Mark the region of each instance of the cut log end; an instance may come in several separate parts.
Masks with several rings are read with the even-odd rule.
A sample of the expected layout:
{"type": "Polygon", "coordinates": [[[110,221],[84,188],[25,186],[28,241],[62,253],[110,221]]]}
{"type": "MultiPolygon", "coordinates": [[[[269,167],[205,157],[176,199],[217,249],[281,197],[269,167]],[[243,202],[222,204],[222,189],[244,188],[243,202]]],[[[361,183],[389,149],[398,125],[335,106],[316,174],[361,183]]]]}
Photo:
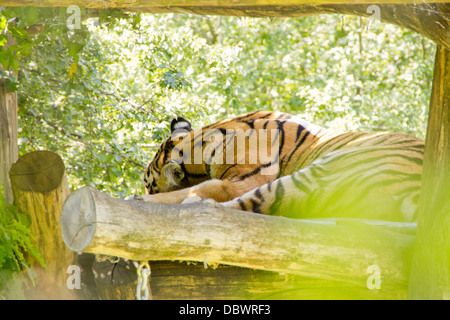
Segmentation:
{"type": "Polygon", "coordinates": [[[10,177],[13,188],[15,188],[25,192],[29,191],[41,193],[47,193],[59,187],[65,172],[65,166],[60,156],[55,153],[47,151],[38,151],[36,152],[29,153],[19,158],[19,159],[12,167],[10,171],[10,177]]]}
{"type": "Polygon", "coordinates": [[[65,202],[63,207],[60,220],[61,224],[63,238],[64,242],[69,249],[76,252],[82,252],[89,244],[91,242],[96,230],[96,213],[95,202],[90,187],[84,187],[72,193],[65,202]]]}

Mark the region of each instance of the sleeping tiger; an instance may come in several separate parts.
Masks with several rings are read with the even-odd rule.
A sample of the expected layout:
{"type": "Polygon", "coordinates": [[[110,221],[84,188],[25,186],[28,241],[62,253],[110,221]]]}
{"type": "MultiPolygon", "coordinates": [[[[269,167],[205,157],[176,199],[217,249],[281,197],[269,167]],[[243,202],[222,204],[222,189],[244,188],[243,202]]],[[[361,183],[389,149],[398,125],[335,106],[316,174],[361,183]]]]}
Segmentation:
{"type": "Polygon", "coordinates": [[[354,133],[329,130],[309,123],[296,116],[278,112],[258,111],[222,121],[194,130],[188,120],[178,117],[171,122],[171,136],[161,146],[145,171],[144,180],[146,195],[142,196],[144,201],[164,203],[179,203],[191,199],[212,199],[225,206],[241,210],[265,214],[279,215],[294,218],[329,217],[345,217],[405,221],[414,221],[420,193],[424,142],[411,136],[395,133],[354,133]]]}

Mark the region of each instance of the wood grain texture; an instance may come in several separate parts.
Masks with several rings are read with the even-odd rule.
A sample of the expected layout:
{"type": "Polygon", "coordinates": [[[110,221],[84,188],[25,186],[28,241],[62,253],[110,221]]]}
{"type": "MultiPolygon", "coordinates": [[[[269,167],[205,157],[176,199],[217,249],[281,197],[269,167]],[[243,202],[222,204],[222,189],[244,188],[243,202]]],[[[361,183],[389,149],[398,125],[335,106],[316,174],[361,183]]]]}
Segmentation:
{"type": "Polygon", "coordinates": [[[424,3],[406,0],[361,0],[356,3],[345,0],[279,0],[213,1],[180,0],[176,1],[166,0],[157,2],[148,0],[108,1],[72,0],[69,5],[65,0],[42,0],[38,1],[24,0],[3,0],[5,6],[64,6],[73,5],[93,9],[118,8],[127,11],[158,13],[176,13],[200,15],[217,15],[263,17],[295,17],[322,14],[347,14],[370,17],[374,14],[369,6],[376,5],[379,9],[381,21],[394,24],[414,30],[437,43],[450,49],[450,0],[440,0],[424,3]]]}
{"type": "Polygon", "coordinates": [[[66,271],[69,265],[75,264],[76,255],[63,244],[59,223],[61,210],[65,200],[70,193],[65,174],[64,165],[60,157],[54,153],[47,151],[40,151],[27,154],[19,158],[17,162],[12,166],[10,173],[14,197],[14,204],[23,212],[29,215],[31,221],[30,230],[34,238],[32,243],[39,251],[46,265],[44,270],[31,258],[27,261],[39,274],[36,286],[29,293],[31,298],[47,298],[51,299],[72,298],[72,293],[67,291],[66,282],[68,275],[66,271]]]}
{"type": "MultiPolygon", "coordinates": [[[[0,78],[0,184],[2,185],[4,196],[6,203],[13,203],[13,194],[9,178],[8,173],[13,163],[17,160],[18,156],[18,113],[17,115],[18,101],[17,92],[9,92],[4,84],[4,80],[0,78]]],[[[7,46],[13,45],[14,42],[9,36],[7,46]]],[[[0,65],[1,71],[4,68],[0,65]]]]}
{"type": "MultiPolygon", "coordinates": [[[[293,6],[301,4],[317,5],[326,4],[345,4],[354,3],[354,1],[342,0],[230,0],[226,1],[216,0],[160,0],[156,1],[148,0],[124,0],[120,1],[110,0],[95,1],[91,0],[71,0],[70,2],[63,0],[3,0],[1,5],[10,6],[40,6],[44,7],[76,5],[94,8],[137,8],[141,7],[154,8],[190,7],[210,8],[221,7],[230,7],[238,9],[242,7],[257,7],[274,5],[283,6],[293,6]]],[[[365,4],[381,4],[385,3],[394,4],[413,4],[417,2],[411,0],[359,0],[358,3],[365,4]]],[[[449,3],[449,0],[433,0],[428,3],[449,3]]]]}
{"type": "Polygon", "coordinates": [[[61,224],[64,241],[72,250],[120,257],[140,261],[146,260],[195,261],[211,265],[221,264],[320,279],[324,281],[336,281],[366,289],[367,268],[372,265],[378,265],[382,271],[384,287],[392,292],[407,285],[412,245],[415,237],[410,234],[414,229],[411,223],[370,222],[351,219],[321,220],[299,220],[249,213],[209,204],[156,204],[112,198],[90,187],[86,187],[72,193],[65,202],[61,217],[61,224]]]}

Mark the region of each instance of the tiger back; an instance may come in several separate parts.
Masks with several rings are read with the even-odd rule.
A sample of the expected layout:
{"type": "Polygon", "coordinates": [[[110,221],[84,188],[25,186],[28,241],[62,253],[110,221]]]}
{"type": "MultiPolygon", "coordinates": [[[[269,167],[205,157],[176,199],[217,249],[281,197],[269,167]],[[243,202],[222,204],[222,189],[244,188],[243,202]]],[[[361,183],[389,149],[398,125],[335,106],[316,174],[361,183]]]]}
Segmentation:
{"type": "Polygon", "coordinates": [[[232,208],[266,214],[277,214],[296,218],[324,216],[344,216],[407,221],[413,220],[420,192],[421,176],[424,143],[420,140],[407,135],[395,133],[359,133],[332,131],[309,123],[295,116],[278,112],[258,111],[222,121],[194,130],[186,119],[178,116],[171,124],[172,135],[161,146],[144,174],[144,182],[147,194],[143,200],[153,202],[180,202],[194,196],[201,199],[210,198],[232,208]],[[385,209],[374,210],[374,205],[382,201],[386,204],[385,209]]]}

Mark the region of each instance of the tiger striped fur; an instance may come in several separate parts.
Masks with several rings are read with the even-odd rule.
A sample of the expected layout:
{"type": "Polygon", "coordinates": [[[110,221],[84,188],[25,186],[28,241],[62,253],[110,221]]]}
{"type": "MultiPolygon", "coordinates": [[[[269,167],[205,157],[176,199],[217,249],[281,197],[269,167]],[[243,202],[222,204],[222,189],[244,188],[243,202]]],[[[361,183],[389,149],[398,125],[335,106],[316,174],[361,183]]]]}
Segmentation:
{"type": "Polygon", "coordinates": [[[395,133],[354,133],[329,130],[306,122],[295,116],[278,112],[258,111],[218,122],[197,130],[192,130],[190,123],[181,116],[171,122],[172,135],[161,146],[144,174],[144,182],[146,190],[145,201],[168,203],[180,203],[187,198],[195,196],[202,199],[210,198],[229,207],[258,213],[279,215],[296,218],[319,217],[351,217],[400,221],[411,221],[415,219],[415,213],[420,194],[424,142],[411,136],[395,133]],[[248,161],[264,144],[264,140],[251,140],[262,133],[275,129],[276,134],[266,141],[268,148],[277,142],[277,152],[268,161],[258,157],[257,161],[248,161]],[[238,139],[231,134],[232,130],[245,130],[245,149],[229,143],[238,139]],[[206,155],[200,162],[194,161],[195,153],[206,155]],[[213,139],[207,135],[211,132],[222,133],[213,139]],[[226,154],[233,148],[232,157],[226,154]]]}

